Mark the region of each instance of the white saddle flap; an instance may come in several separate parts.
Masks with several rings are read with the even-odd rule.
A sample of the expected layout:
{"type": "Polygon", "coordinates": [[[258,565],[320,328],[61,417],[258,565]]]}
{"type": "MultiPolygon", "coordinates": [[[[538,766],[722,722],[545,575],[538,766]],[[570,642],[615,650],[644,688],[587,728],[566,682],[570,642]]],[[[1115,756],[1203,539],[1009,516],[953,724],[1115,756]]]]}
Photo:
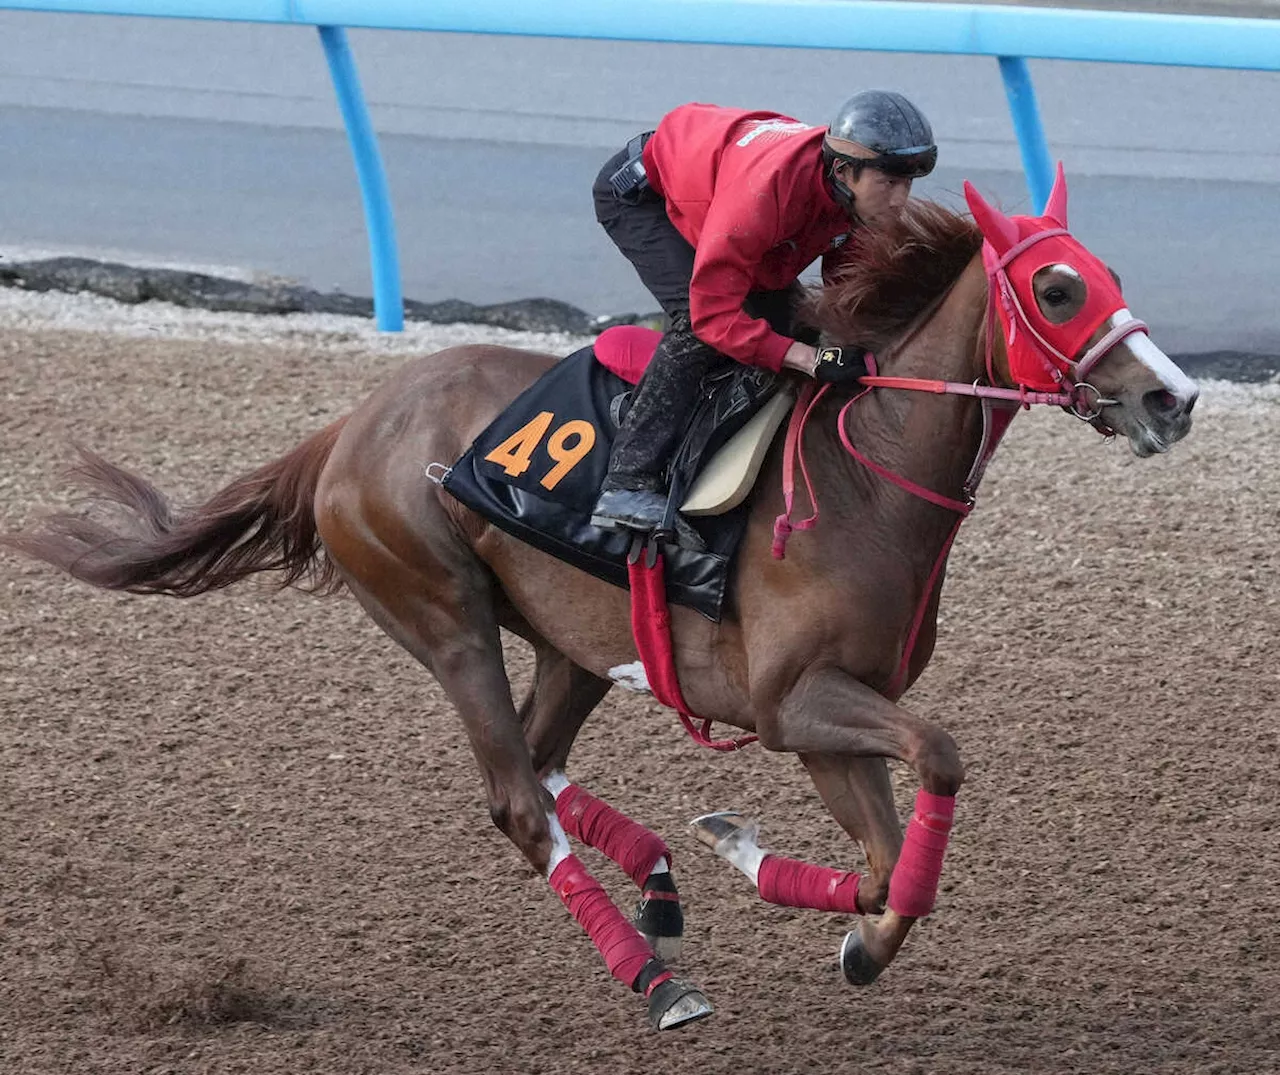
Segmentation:
{"type": "Polygon", "coordinates": [[[699,474],[680,509],[682,513],[693,516],[722,514],[739,505],[753,486],[764,458],[778,430],[794,404],[794,394],[789,386],[784,386],[728,441],[719,449],[699,474]]]}

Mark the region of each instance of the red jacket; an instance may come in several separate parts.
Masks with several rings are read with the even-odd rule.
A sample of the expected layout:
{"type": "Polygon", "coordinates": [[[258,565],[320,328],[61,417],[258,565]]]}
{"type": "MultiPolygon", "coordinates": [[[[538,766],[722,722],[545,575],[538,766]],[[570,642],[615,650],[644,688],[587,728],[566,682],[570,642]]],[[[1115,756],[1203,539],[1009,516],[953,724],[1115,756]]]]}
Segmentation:
{"type": "Polygon", "coordinates": [[[746,316],[742,308],[749,291],[786,289],[816,257],[835,252],[851,231],[850,219],[831,197],[822,173],[821,142],[826,131],[775,113],[743,111],[696,103],[680,106],[664,117],[645,147],[643,157],[650,186],[665,199],[669,219],[696,250],[690,292],[692,328],[697,338],[736,360],[777,371],[792,340],[773,331],[765,321],[746,316]]]}

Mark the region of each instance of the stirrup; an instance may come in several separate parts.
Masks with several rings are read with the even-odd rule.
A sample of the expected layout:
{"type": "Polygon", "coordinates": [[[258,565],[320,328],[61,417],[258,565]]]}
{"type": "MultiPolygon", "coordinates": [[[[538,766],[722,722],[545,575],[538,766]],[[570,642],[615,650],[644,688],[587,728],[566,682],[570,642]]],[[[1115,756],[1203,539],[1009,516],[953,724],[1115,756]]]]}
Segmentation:
{"type": "Polygon", "coordinates": [[[600,493],[589,520],[592,526],[608,532],[628,531],[653,538],[656,542],[675,545],[697,552],[706,552],[707,546],[698,531],[676,511],[674,489],[665,495],[655,491],[618,489],[600,493]],[[629,519],[626,508],[619,505],[614,506],[615,515],[597,513],[603,501],[613,493],[639,495],[653,498],[642,516],[638,511],[629,519]],[[660,516],[657,510],[658,502],[664,505],[660,516]]]}
{"type": "MultiPolygon", "coordinates": [[[[673,527],[665,529],[661,527],[650,529],[631,527],[620,521],[607,517],[592,515],[590,522],[593,527],[612,532],[629,532],[634,535],[632,546],[633,550],[637,544],[671,544],[699,553],[707,551],[708,546],[696,529],[686,520],[677,515],[673,527]]],[[[633,553],[628,562],[634,563],[639,558],[633,553]]],[[[648,565],[652,567],[652,559],[648,565]]]]}
{"type": "Polygon", "coordinates": [[[594,527],[613,532],[622,529],[648,532],[660,528],[668,509],[668,499],[656,490],[617,488],[600,491],[592,510],[591,522],[594,527]]]}

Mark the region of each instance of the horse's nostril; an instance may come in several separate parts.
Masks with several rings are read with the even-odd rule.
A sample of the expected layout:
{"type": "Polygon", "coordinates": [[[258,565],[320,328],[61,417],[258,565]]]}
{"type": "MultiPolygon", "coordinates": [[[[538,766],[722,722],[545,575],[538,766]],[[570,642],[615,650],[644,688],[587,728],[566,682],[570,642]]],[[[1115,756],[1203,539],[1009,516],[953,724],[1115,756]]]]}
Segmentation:
{"type": "Polygon", "coordinates": [[[1185,401],[1171,391],[1165,390],[1154,390],[1145,394],[1144,403],[1148,410],[1155,415],[1166,418],[1174,418],[1185,411],[1189,411],[1194,402],[1194,397],[1189,401],[1185,401]]]}

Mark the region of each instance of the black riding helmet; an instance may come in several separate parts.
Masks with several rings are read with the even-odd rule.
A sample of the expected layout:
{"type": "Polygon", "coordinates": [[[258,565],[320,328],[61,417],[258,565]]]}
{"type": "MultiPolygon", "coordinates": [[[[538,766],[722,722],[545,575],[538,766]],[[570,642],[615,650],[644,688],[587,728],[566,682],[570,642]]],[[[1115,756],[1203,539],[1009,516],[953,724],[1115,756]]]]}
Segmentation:
{"type": "Polygon", "coordinates": [[[854,95],[841,106],[828,130],[828,138],[823,141],[824,170],[837,201],[847,208],[852,209],[853,194],[835,175],[835,167],[839,161],[847,161],[857,169],[872,167],[897,177],[918,178],[929,174],[936,164],[937,149],[929,122],[915,105],[899,93],[880,90],[867,90],[854,95]],[[856,157],[839,152],[830,145],[830,137],[858,144],[872,153],[872,157],[856,157]]]}

